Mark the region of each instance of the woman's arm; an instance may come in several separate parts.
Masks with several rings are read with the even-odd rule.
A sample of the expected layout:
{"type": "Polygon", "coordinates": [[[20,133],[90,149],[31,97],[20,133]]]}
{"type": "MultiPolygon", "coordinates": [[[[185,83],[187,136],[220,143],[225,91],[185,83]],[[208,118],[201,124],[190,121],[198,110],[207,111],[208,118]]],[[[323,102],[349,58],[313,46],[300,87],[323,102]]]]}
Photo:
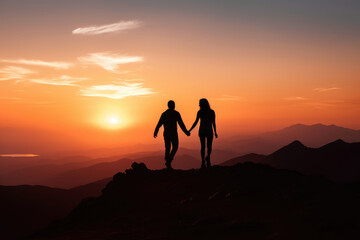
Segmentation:
{"type": "Polygon", "coordinates": [[[215,135],[216,138],[218,138],[217,132],[216,129],[215,115],[215,111],[214,113],[213,120],[213,122],[212,122],[215,135]]]}
{"type": "Polygon", "coordinates": [[[196,119],[194,123],[190,129],[189,130],[190,133],[194,127],[195,129],[195,127],[197,124],[199,120],[199,113],[198,111],[196,119]]]}

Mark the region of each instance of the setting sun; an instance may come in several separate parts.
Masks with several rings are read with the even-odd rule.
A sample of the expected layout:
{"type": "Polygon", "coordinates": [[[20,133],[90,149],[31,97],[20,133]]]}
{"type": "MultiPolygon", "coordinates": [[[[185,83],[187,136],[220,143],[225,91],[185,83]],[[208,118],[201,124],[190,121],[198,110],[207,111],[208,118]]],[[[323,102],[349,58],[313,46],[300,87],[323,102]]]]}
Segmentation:
{"type": "Polygon", "coordinates": [[[121,118],[117,115],[113,115],[111,116],[107,116],[103,118],[102,117],[101,123],[101,127],[107,129],[114,130],[118,129],[123,128],[125,127],[124,123],[121,118]]]}
{"type": "Polygon", "coordinates": [[[109,119],[109,123],[112,125],[117,125],[119,122],[117,118],[116,117],[112,117],[109,119]]]}

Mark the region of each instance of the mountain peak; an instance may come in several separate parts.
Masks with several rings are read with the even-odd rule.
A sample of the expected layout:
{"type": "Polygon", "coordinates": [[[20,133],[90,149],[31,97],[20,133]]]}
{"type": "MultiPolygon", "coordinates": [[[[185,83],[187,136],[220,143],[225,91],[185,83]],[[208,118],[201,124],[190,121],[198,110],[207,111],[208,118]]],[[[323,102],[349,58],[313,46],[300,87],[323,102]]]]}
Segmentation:
{"type": "MultiPolygon", "coordinates": [[[[312,127],[326,127],[328,126],[320,123],[316,123],[318,124],[309,125],[312,127]]],[[[334,126],[335,126],[335,125],[334,124],[334,126]]]]}
{"type": "Polygon", "coordinates": [[[294,141],[287,145],[275,152],[270,155],[274,156],[279,155],[287,155],[296,153],[301,152],[309,148],[307,147],[299,141],[297,140],[294,141]]]}
{"type": "Polygon", "coordinates": [[[296,140],[294,141],[288,145],[287,144],[288,148],[290,146],[301,147],[305,147],[305,145],[298,140],[296,140]]]}
{"type": "Polygon", "coordinates": [[[347,143],[341,139],[337,139],[337,140],[332,143],[341,144],[347,143]]]}
{"type": "Polygon", "coordinates": [[[323,146],[322,148],[329,148],[340,147],[349,145],[350,144],[346,142],[341,139],[336,139],[338,140],[329,143],[323,146]]]}
{"type": "Polygon", "coordinates": [[[303,143],[298,140],[296,140],[292,142],[284,147],[283,148],[283,149],[287,149],[291,151],[296,150],[302,150],[307,148],[303,143]]]}
{"type": "Polygon", "coordinates": [[[287,149],[292,151],[295,150],[299,150],[308,148],[303,144],[303,143],[298,140],[296,140],[287,145],[282,148],[283,149],[287,149]]]}
{"type": "Polygon", "coordinates": [[[343,128],[333,124],[327,125],[320,123],[313,124],[307,125],[308,124],[297,123],[299,124],[290,125],[290,126],[285,128],[285,129],[292,128],[296,129],[301,128],[343,128]]]}

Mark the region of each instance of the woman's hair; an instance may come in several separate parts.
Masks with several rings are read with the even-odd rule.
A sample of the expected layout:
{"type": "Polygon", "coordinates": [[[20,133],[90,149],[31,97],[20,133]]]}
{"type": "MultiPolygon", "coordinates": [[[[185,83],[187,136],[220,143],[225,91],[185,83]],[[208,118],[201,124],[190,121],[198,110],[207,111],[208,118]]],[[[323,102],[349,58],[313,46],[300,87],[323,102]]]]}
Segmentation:
{"type": "Polygon", "coordinates": [[[210,106],[210,105],[207,99],[205,98],[201,98],[199,102],[200,110],[205,111],[207,111],[211,109],[210,106]]]}

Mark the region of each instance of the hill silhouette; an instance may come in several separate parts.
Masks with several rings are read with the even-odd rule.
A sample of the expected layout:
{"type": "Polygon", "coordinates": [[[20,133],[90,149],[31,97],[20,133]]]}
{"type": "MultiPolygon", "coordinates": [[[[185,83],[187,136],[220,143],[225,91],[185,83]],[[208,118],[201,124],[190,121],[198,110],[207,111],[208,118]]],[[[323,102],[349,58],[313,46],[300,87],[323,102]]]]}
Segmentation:
{"type": "Polygon", "coordinates": [[[56,188],[52,188],[43,186],[31,186],[27,185],[17,186],[0,186],[0,218],[1,222],[0,227],[0,239],[8,240],[15,239],[19,239],[36,231],[47,226],[51,221],[65,217],[83,198],[93,196],[95,197],[101,195],[101,191],[112,178],[99,181],[74,188],[68,190],[56,188]]]}
{"type": "Polygon", "coordinates": [[[231,166],[235,165],[239,163],[250,162],[259,163],[257,162],[262,162],[263,158],[267,156],[266,155],[251,153],[239,157],[233,158],[222,163],[220,164],[223,166],[231,166]]]}
{"type": "Polygon", "coordinates": [[[250,163],[239,164],[229,167],[215,166],[209,169],[191,170],[148,170],[145,165],[134,163],[126,173],[117,173],[102,192],[100,197],[84,199],[65,219],[53,223],[46,229],[32,236],[31,239],[218,239],[359,239],[359,204],[360,197],[358,185],[343,185],[335,184],[321,177],[308,176],[292,171],[275,169],[265,165],[250,163]]]}
{"type": "Polygon", "coordinates": [[[339,139],[335,141],[318,148],[308,148],[299,141],[295,141],[267,156],[263,155],[247,155],[228,160],[221,165],[227,166],[248,161],[259,163],[267,164],[273,167],[298,171],[306,174],[321,175],[335,181],[343,182],[360,181],[360,143],[347,143],[339,139]]]}

